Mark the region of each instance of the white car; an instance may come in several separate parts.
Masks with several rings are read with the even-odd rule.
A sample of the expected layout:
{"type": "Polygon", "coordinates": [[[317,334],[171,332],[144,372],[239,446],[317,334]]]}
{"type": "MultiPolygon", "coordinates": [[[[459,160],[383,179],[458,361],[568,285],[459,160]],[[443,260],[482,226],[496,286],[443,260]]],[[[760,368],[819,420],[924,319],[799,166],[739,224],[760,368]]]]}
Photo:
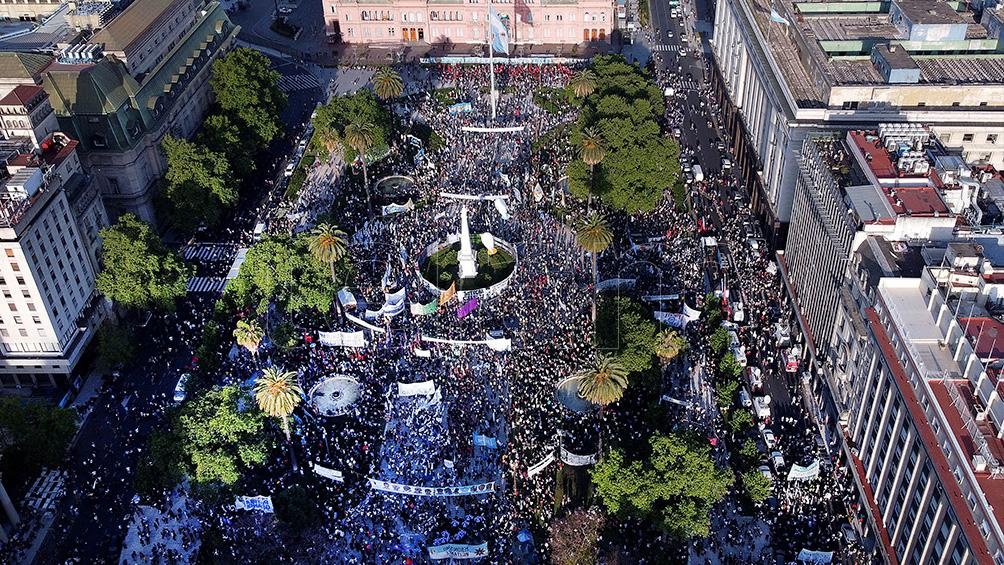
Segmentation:
{"type": "Polygon", "coordinates": [[[174,402],[182,402],[186,397],[186,386],[187,382],[191,375],[188,373],[183,373],[179,379],[176,385],[174,392],[173,398],[174,402]]]}
{"type": "Polygon", "coordinates": [[[672,38],[674,37],[674,33],[671,31],[667,32],[667,38],[672,38]]]}
{"type": "Polygon", "coordinates": [[[769,466],[765,465],[761,465],[758,469],[759,472],[765,476],[769,480],[773,481],[773,474],[769,466]]]}
{"type": "Polygon", "coordinates": [[[285,177],[291,177],[296,167],[296,164],[291,162],[292,163],[289,163],[285,169],[284,174],[285,177]]]}
{"type": "Polygon", "coordinates": [[[740,390],[739,396],[742,406],[748,408],[752,407],[753,403],[752,402],[752,398],[747,390],[745,388],[740,390]]]}
{"type": "Polygon", "coordinates": [[[767,448],[773,450],[776,446],[776,438],[770,428],[767,428],[762,431],[762,435],[767,448]]]}
{"type": "Polygon", "coordinates": [[[785,462],[782,455],[779,451],[772,451],[770,458],[776,472],[782,472],[785,466],[785,462]]]}

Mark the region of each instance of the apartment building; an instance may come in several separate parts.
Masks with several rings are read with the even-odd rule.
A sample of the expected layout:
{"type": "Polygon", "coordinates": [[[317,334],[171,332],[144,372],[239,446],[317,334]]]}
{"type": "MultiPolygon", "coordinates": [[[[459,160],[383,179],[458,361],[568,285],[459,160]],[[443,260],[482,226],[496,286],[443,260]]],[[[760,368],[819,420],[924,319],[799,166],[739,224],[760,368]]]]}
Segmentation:
{"type": "Polygon", "coordinates": [[[753,206],[782,249],[790,220],[799,170],[798,159],[802,142],[812,132],[821,129],[873,129],[882,123],[926,123],[944,146],[958,149],[966,162],[984,162],[1001,169],[1004,160],[1004,58],[997,56],[1001,42],[961,4],[958,12],[943,1],[895,0],[889,3],[746,0],[724,0],[715,8],[712,85],[722,109],[736,163],[753,195],[753,206]]]}
{"type": "MultiPolygon", "coordinates": [[[[323,0],[326,31],[333,41],[387,45],[457,45],[486,43],[488,6],[486,0],[323,0]]],[[[557,45],[608,41],[615,24],[614,4],[613,0],[519,0],[515,2],[492,2],[509,31],[512,44],[557,45]]]]}
{"type": "Polygon", "coordinates": [[[64,0],[37,0],[31,3],[25,2],[19,2],[15,0],[0,0],[0,19],[5,20],[9,20],[32,21],[41,20],[50,15],[66,3],[64,0]]]}

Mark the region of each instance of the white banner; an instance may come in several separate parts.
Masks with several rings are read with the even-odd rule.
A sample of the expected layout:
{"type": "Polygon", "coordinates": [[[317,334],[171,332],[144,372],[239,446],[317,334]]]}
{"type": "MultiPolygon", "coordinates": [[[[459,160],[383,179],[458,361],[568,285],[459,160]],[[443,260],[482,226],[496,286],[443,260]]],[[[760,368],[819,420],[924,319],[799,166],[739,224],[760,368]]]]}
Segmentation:
{"type": "Polygon", "coordinates": [[[432,380],[416,383],[397,383],[398,387],[398,397],[405,397],[423,395],[433,395],[436,391],[435,382],[432,380]]]}
{"type": "Polygon", "coordinates": [[[339,347],[346,347],[361,348],[367,346],[367,341],[365,336],[365,332],[361,331],[353,332],[322,332],[318,331],[318,339],[321,345],[339,347]]]}
{"type": "Polygon", "coordinates": [[[235,507],[240,510],[257,510],[273,514],[274,510],[270,496],[257,496],[253,497],[243,496],[237,496],[235,502],[235,507]]]}
{"type": "Polygon", "coordinates": [[[487,542],[479,545],[453,544],[447,544],[436,546],[429,546],[428,549],[430,558],[435,560],[450,559],[472,559],[484,557],[488,556],[487,542]]]}
{"type": "Polygon", "coordinates": [[[595,463],[597,459],[597,454],[587,455],[580,455],[569,452],[564,447],[560,447],[560,458],[565,463],[572,466],[582,466],[591,465],[595,463]]]}
{"type": "Polygon", "coordinates": [[[412,210],[415,206],[410,198],[405,205],[392,204],[386,205],[382,207],[382,215],[385,216],[399,213],[412,210]]]}
{"type": "Polygon", "coordinates": [[[431,358],[431,350],[422,349],[417,347],[412,350],[416,356],[422,358],[431,358]]]}
{"type": "Polygon", "coordinates": [[[361,319],[346,312],[345,314],[346,318],[353,322],[370,330],[379,333],[386,333],[384,329],[369,323],[361,319]]]}
{"type": "Polygon", "coordinates": [[[554,453],[549,453],[545,458],[527,470],[528,477],[531,477],[541,472],[542,471],[555,460],[554,453]]]}
{"type": "Polygon", "coordinates": [[[495,351],[507,351],[511,349],[511,339],[507,338],[497,338],[493,339],[490,339],[485,342],[487,346],[491,349],[495,351]]]}
{"type": "Polygon", "coordinates": [[[342,472],[315,464],[313,468],[314,472],[323,477],[339,482],[344,482],[344,477],[342,472]]]}
{"type": "Polygon", "coordinates": [[[337,296],[339,301],[343,307],[350,307],[355,308],[357,305],[357,303],[353,293],[346,287],[344,287],[338,291],[337,296]]]}
{"type": "Polygon", "coordinates": [[[702,312],[689,307],[685,302],[683,308],[683,314],[687,321],[688,322],[696,321],[700,316],[702,312]]]}
{"type": "Polygon", "coordinates": [[[617,289],[624,289],[626,290],[633,289],[638,279],[613,278],[602,281],[596,284],[596,290],[617,289]]]}
{"type": "Polygon", "coordinates": [[[479,484],[448,487],[431,487],[407,485],[374,479],[368,479],[372,489],[377,491],[408,495],[436,497],[464,496],[486,494],[496,491],[494,482],[483,483],[479,484]]]}
{"type": "Polygon", "coordinates": [[[786,480],[810,480],[817,477],[820,471],[819,460],[814,460],[809,466],[792,465],[786,480]]]}
{"type": "Polygon", "coordinates": [[[505,201],[501,199],[495,199],[493,203],[496,209],[504,221],[505,220],[509,220],[509,213],[505,201]]]}
{"type": "Polygon", "coordinates": [[[499,338],[483,340],[455,340],[425,336],[419,337],[422,341],[434,343],[443,343],[453,345],[486,345],[491,349],[495,351],[507,351],[511,349],[511,339],[507,338],[499,338]]]}
{"type": "Polygon", "coordinates": [[[811,563],[826,564],[832,562],[833,552],[818,551],[802,549],[797,556],[798,560],[811,563]]]}

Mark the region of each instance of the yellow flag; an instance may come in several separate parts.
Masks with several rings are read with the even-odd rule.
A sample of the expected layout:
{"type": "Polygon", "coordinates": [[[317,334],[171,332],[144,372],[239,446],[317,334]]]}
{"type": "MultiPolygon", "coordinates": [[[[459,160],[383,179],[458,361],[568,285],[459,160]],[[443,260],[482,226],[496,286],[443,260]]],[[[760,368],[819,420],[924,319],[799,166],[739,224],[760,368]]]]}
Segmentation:
{"type": "Polygon", "coordinates": [[[456,281],[454,281],[448,289],[440,295],[439,302],[440,307],[448,302],[449,302],[456,293],[456,281]]]}

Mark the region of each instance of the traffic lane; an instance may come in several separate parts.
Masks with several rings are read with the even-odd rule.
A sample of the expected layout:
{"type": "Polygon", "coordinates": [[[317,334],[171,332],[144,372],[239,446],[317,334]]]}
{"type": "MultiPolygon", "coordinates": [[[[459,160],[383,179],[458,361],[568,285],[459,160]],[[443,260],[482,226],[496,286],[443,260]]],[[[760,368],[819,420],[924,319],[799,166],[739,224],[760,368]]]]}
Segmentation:
{"type": "MultiPolygon", "coordinates": [[[[179,375],[191,360],[192,343],[181,347],[166,359],[152,356],[137,362],[123,373],[99,398],[83,427],[67,461],[67,492],[73,493],[62,507],[65,512],[71,504],[76,506],[76,513],[67,513],[66,529],[55,546],[61,560],[73,558],[84,559],[88,562],[108,562],[116,560],[124,538],[134,492],[133,477],[149,432],[161,423],[164,407],[168,405],[179,375]],[[93,491],[108,488],[107,493],[93,491]]],[[[141,343],[140,351],[162,352],[167,336],[177,335],[173,320],[156,317],[141,343]]],[[[193,319],[209,312],[206,305],[195,301],[179,307],[179,320],[186,320],[184,313],[191,313],[193,319]]]]}
{"type": "Polygon", "coordinates": [[[699,107],[702,99],[698,91],[687,91],[686,106],[682,109],[684,114],[691,117],[680,126],[682,131],[682,143],[692,149],[693,153],[706,175],[717,175],[721,168],[721,156],[714,142],[718,135],[710,123],[706,110],[699,107]]]}

